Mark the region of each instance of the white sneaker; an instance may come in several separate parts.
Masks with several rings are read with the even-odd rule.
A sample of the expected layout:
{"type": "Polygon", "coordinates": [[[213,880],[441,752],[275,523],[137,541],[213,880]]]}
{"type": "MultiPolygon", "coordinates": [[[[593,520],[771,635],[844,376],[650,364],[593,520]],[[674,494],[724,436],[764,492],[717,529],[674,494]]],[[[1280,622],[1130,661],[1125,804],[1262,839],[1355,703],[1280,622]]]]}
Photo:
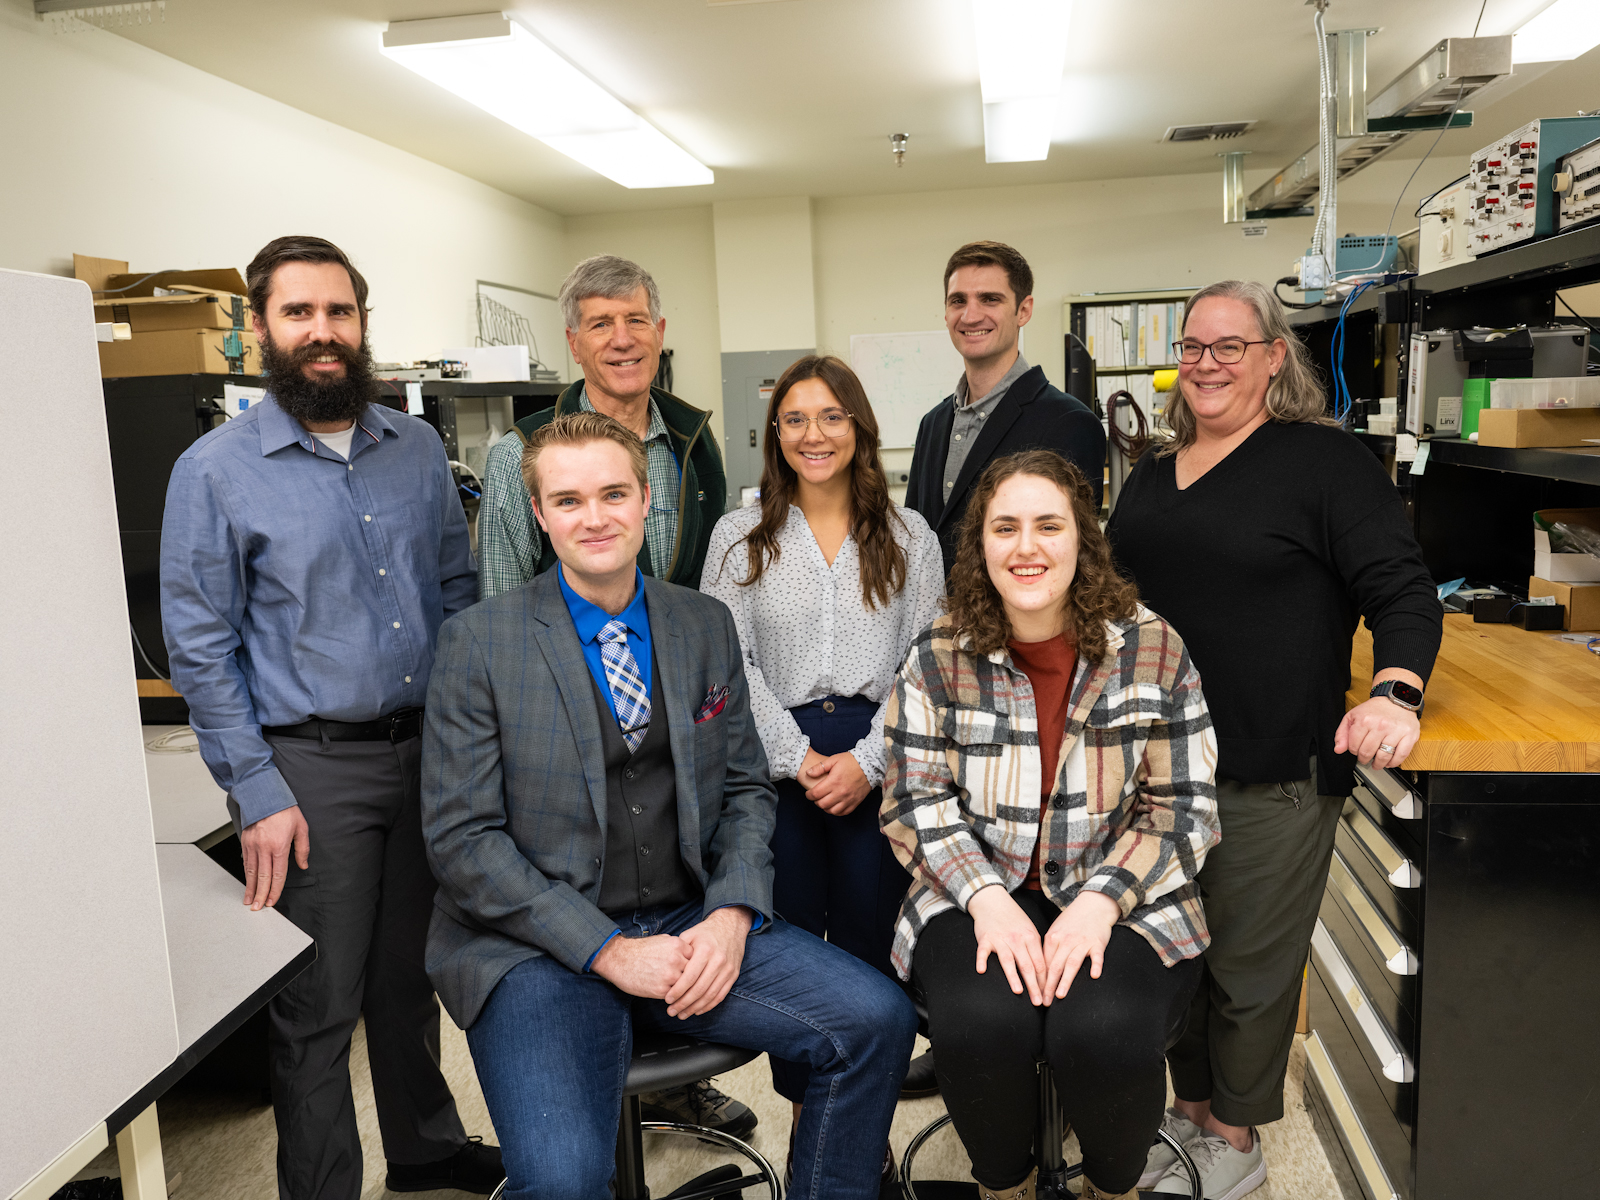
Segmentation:
{"type": "MultiPolygon", "coordinates": [[[[1178,1161],[1176,1153],[1164,1140],[1157,1139],[1148,1152],[1146,1167],[1136,1186],[1142,1190],[1150,1188],[1160,1181],[1172,1165],[1178,1161]]],[[[1202,1133],[1200,1127],[1186,1118],[1175,1108],[1169,1107],[1165,1111],[1160,1128],[1182,1146],[1202,1133]]]]}
{"type": "MultiPolygon", "coordinates": [[[[1185,1143],[1185,1149],[1193,1160],[1201,1177],[1205,1200],[1239,1200],[1266,1181],[1267,1175],[1258,1132],[1252,1131],[1254,1141],[1250,1153],[1241,1153],[1219,1135],[1203,1134],[1185,1143]]],[[[1187,1172],[1177,1160],[1153,1189],[1154,1194],[1189,1196],[1192,1190],[1187,1172]]]]}

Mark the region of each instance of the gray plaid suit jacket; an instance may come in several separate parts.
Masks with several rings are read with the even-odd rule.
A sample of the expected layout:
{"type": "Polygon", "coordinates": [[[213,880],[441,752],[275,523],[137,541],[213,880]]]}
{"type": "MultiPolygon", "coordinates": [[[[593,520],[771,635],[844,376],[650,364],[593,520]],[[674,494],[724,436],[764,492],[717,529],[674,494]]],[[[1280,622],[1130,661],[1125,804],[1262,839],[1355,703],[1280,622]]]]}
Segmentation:
{"type": "MultiPolygon", "coordinates": [[[[426,970],[451,1016],[462,1029],[472,1025],[497,982],[520,961],[546,954],[580,972],[617,926],[599,910],[607,807],[601,731],[590,675],[555,570],[523,587],[476,604],[443,624],[427,699],[423,749],[422,820],[427,853],[439,886],[427,944],[426,970]]],[[[739,903],[772,920],[772,860],[769,844],[775,821],[776,795],[752,717],[741,651],[732,615],[720,601],[646,576],[644,587],[675,769],[681,858],[704,888],[704,911],[739,903]],[[725,685],[730,689],[720,713],[696,722],[708,693],[725,685]]]]}

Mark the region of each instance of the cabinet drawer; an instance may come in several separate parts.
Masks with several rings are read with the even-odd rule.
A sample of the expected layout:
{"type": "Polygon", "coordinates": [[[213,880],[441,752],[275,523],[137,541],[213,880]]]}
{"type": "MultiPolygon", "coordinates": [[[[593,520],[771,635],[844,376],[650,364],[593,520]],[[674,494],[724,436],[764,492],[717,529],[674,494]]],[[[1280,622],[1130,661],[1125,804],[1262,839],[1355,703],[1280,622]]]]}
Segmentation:
{"type": "Polygon", "coordinates": [[[1388,971],[1338,895],[1330,888],[1325,892],[1320,908],[1319,917],[1363,986],[1368,998],[1395,1034],[1402,1048],[1416,1061],[1417,976],[1397,976],[1388,971]]]}
{"type": "MultiPolygon", "coordinates": [[[[1393,1117],[1409,1128],[1415,1117],[1414,1065],[1408,1049],[1384,1017],[1325,925],[1318,919],[1312,938],[1312,974],[1318,979],[1333,1011],[1324,1014],[1323,1022],[1328,1028],[1323,1037],[1333,1051],[1338,1049],[1332,1036],[1338,1032],[1328,1017],[1336,1016],[1365,1070],[1393,1117]]],[[[1351,1072],[1341,1061],[1341,1071],[1348,1080],[1351,1072]]],[[[1319,1027],[1313,1012],[1313,1027],[1319,1027]]]]}
{"type": "Polygon", "coordinates": [[[1389,971],[1399,976],[1416,976],[1420,967],[1420,955],[1398,931],[1369,891],[1365,888],[1347,859],[1335,848],[1330,860],[1328,887],[1337,893],[1346,904],[1354,921],[1358,924],[1389,971]]]}
{"type": "Polygon", "coordinates": [[[1347,1087],[1320,1033],[1314,1029],[1305,1042],[1306,1063],[1305,1086],[1307,1105],[1334,1172],[1343,1185],[1346,1178],[1356,1185],[1360,1197],[1366,1200],[1412,1200],[1409,1142],[1388,1117],[1379,1114],[1374,1121],[1377,1138],[1364,1122],[1355,1098],[1347,1087]],[[1378,1140],[1387,1140],[1382,1153],[1378,1148],[1378,1140]],[[1330,1134],[1334,1144],[1328,1144],[1330,1134]]]}
{"type": "Polygon", "coordinates": [[[1339,847],[1351,866],[1360,874],[1370,893],[1410,942],[1419,949],[1423,902],[1423,873],[1418,863],[1363,805],[1353,797],[1346,800],[1336,832],[1339,847]]]}
{"type": "Polygon", "coordinates": [[[1354,797],[1411,862],[1421,870],[1426,870],[1424,820],[1426,801],[1396,773],[1357,765],[1355,769],[1356,785],[1353,791],[1354,797]]]}

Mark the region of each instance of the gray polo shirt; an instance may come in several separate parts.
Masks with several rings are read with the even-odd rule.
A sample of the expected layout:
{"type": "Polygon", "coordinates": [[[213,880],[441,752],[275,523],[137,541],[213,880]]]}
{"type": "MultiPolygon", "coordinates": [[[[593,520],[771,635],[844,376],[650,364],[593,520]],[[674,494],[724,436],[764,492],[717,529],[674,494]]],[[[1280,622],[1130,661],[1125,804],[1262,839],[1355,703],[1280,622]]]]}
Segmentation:
{"type": "Polygon", "coordinates": [[[942,496],[948,501],[971,448],[985,421],[1018,378],[1031,369],[1024,357],[1019,353],[1013,365],[990,392],[975,401],[970,400],[967,380],[964,371],[956,386],[953,422],[944,470],[942,496]]]}

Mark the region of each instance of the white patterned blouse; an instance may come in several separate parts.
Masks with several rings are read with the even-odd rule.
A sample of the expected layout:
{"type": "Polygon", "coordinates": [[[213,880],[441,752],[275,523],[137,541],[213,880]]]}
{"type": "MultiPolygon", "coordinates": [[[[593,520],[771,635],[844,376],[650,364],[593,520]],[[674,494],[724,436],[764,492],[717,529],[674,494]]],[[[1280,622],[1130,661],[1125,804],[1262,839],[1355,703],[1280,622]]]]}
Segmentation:
{"type": "Polygon", "coordinates": [[[883,607],[868,610],[862,598],[858,549],[854,536],[847,536],[830,568],[801,510],[793,505],[778,537],[779,555],[755,585],[744,587],[735,582],[748,574],[745,537],[761,517],[758,505],[724,514],[712,531],[699,590],[725,603],[734,616],[745,660],[755,721],[774,779],[796,778],[810,743],[788,710],[831,695],[864,696],[880,705],[871,728],[851,750],[872,786],[882,784],[886,760],[882,721],[897,673],[913,640],[938,616],[945,583],[940,545],[921,514],[894,505],[893,536],[907,556],[906,586],[883,607]]]}

